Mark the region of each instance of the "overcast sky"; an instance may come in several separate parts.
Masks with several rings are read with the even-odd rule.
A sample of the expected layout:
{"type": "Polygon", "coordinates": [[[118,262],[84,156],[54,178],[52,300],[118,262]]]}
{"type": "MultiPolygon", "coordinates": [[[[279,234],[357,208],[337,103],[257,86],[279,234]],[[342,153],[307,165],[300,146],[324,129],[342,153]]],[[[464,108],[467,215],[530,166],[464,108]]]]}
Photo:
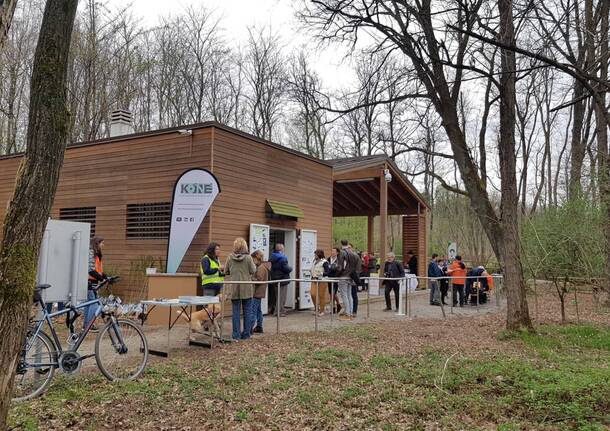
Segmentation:
{"type": "Polygon", "coordinates": [[[307,36],[295,15],[296,7],[300,2],[295,0],[134,0],[128,2],[124,0],[110,0],[106,3],[111,10],[123,8],[127,4],[131,4],[134,15],[142,19],[143,23],[148,26],[157,25],[160,16],[175,15],[180,13],[190,6],[200,6],[216,12],[220,16],[225,37],[237,46],[247,40],[249,26],[271,26],[274,32],[280,35],[289,52],[292,48],[306,46],[311,55],[310,60],[322,78],[325,85],[331,88],[336,88],[347,85],[346,75],[352,76],[350,69],[344,59],[346,50],[337,46],[327,49],[320,50],[313,40],[307,36]]]}

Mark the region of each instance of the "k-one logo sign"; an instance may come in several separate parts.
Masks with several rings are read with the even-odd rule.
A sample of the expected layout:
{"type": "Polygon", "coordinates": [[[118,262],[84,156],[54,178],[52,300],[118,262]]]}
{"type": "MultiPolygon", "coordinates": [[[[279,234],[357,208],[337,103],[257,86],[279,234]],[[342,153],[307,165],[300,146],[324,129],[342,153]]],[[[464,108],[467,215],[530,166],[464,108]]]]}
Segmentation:
{"type": "Polygon", "coordinates": [[[213,194],[213,184],[209,183],[184,183],[180,185],[180,194],[213,194]]]}
{"type": "Polygon", "coordinates": [[[196,233],[215,199],[220,192],[220,186],[214,175],[205,169],[195,168],[185,172],[179,177],[174,186],[170,230],[167,258],[167,272],[172,274],[176,272],[196,233]]]}

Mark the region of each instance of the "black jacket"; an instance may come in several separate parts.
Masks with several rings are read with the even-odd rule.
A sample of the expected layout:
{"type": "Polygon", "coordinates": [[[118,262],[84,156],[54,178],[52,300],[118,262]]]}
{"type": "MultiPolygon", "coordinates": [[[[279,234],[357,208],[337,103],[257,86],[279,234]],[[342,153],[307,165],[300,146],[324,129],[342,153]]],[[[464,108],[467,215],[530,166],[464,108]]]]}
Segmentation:
{"type": "Polygon", "coordinates": [[[418,270],[418,262],[417,257],[413,255],[409,261],[407,263],[409,270],[410,273],[415,275],[419,275],[417,274],[418,270]]]}
{"type": "MultiPolygon", "coordinates": [[[[388,278],[401,278],[405,276],[405,272],[403,267],[401,263],[397,261],[391,262],[386,261],[384,265],[384,276],[388,278]]],[[[393,286],[398,285],[399,281],[397,280],[384,280],[382,284],[385,284],[393,286]]]]}

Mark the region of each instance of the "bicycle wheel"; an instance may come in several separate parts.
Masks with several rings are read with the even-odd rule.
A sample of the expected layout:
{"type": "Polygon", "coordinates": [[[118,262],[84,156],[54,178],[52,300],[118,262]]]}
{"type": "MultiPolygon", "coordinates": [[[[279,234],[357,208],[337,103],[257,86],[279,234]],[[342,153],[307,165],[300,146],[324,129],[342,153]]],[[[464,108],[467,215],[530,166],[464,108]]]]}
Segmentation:
{"type": "Polygon", "coordinates": [[[148,348],[147,341],[141,329],[136,324],[129,320],[123,319],[119,319],[114,321],[109,321],[98,334],[95,345],[95,356],[98,367],[105,377],[111,381],[129,380],[134,379],[141,375],[146,365],[148,358],[148,348]]]}
{"type": "Polygon", "coordinates": [[[18,402],[28,400],[37,397],[45,392],[53,377],[55,370],[58,365],[56,348],[52,340],[46,333],[39,331],[36,335],[32,334],[28,334],[24,347],[20,355],[15,378],[13,392],[13,401],[18,402]]]}

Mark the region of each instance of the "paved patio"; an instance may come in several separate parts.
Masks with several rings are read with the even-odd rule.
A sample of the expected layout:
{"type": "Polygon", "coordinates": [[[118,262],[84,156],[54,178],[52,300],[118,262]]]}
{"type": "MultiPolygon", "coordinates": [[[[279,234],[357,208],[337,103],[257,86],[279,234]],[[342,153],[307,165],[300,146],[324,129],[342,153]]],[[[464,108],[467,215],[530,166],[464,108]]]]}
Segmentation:
{"type": "MultiPolygon", "coordinates": [[[[429,294],[427,290],[411,292],[408,298],[409,304],[409,315],[400,315],[393,311],[389,312],[384,311],[385,305],[382,291],[380,296],[371,296],[368,301],[366,292],[359,292],[359,304],[357,316],[353,321],[339,321],[338,316],[327,313],[323,316],[316,318],[312,310],[296,311],[288,311],[287,316],[279,318],[279,333],[296,332],[312,332],[316,330],[323,331],[342,326],[370,322],[379,322],[393,320],[399,320],[404,321],[406,326],[412,319],[444,319],[442,310],[440,306],[429,306],[429,294]]],[[[467,305],[463,307],[444,306],[445,315],[447,319],[465,316],[473,316],[488,313],[497,313],[503,309],[505,302],[500,296],[492,294],[490,300],[487,304],[476,306],[467,305]]],[[[166,351],[168,341],[166,326],[144,326],[150,349],[166,351]]],[[[171,349],[182,349],[188,347],[189,331],[185,321],[180,319],[170,333],[170,343],[171,349]]],[[[272,336],[277,333],[278,321],[276,317],[265,316],[264,323],[264,334],[255,334],[255,338],[272,336]]],[[[222,333],[224,338],[229,339],[232,331],[231,317],[224,319],[222,333]]],[[[194,340],[207,340],[207,338],[192,333],[194,340]]],[[[196,349],[201,347],[191,346],[196,349]]]]}

